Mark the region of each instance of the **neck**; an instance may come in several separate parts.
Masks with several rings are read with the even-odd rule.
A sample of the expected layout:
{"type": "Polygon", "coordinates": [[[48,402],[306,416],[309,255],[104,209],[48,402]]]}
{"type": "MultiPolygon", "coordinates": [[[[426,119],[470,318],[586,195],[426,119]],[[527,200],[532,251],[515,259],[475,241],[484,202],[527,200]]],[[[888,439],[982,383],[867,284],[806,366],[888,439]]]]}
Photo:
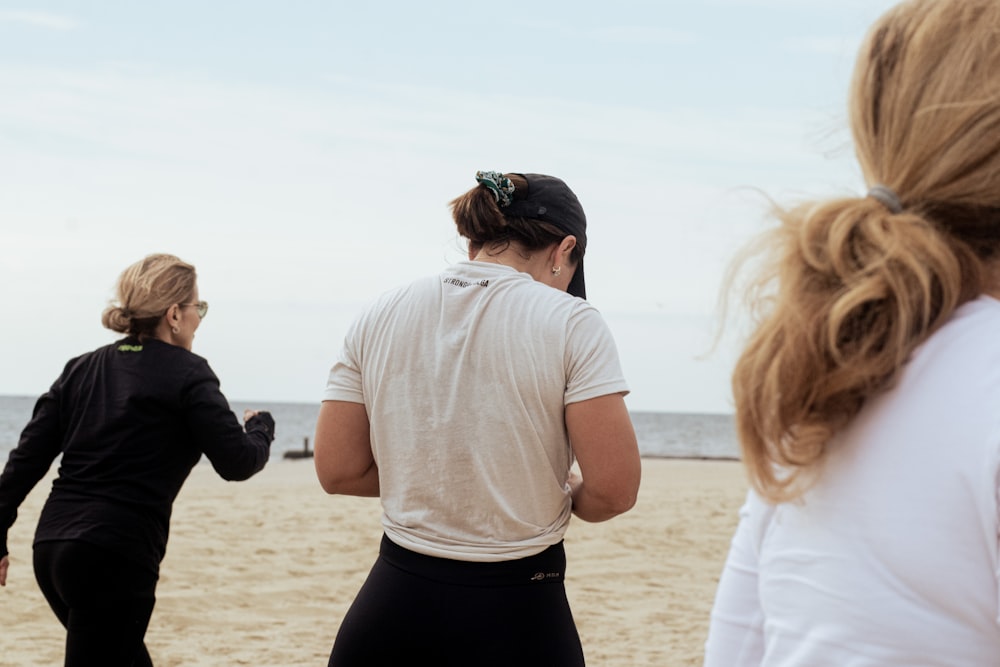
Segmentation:
{"type": "Polygon", "coordinates": [[[482,248],[476,255],[469,259],[476,261],[497,264],[510,267],[523,272],[530,272],[529,267],[536,259],[532,256],[538,253],[530,253],[525,251],[519,246],[511,244],[501,250],[497,250],[486,247],[482,248]]]}

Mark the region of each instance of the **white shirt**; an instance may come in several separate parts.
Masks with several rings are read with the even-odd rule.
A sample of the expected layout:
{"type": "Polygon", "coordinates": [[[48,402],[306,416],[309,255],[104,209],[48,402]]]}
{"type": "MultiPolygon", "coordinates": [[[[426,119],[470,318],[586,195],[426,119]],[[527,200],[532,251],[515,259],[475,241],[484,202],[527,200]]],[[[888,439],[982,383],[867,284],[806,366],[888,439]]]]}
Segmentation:
{"type": "Polygon", "coordinates": [[[798,502],[772,506],[750,493],[718,589],[706,650],[705,667],[868,667],[980,667],[1000,664],[1000,589],[998,582],[998,484],[1000,477],[1000,301],[985,296],[960,308],[951,320],[916,351],[895,387],[869,400],[853,422],[829,444],[829,455],[818,483],[798,502]]]}
{"type": "Polygon", "coordinates": [[[468,561],[508,560],[533,555],[561,541],[571,515],[571,494],[566,482],[573,457],[564,422],[565,405],[627,390],[612,336],[599,313],[587,302],[536,281],[510,267],[480,262],[460,262],[445,272],[383,295],[350,329],[340,358],[331,371],[324,399],[364,403],[369,416],[373,454],[378,466],[384,530],[391,541],[422,554],[468,561]]]}

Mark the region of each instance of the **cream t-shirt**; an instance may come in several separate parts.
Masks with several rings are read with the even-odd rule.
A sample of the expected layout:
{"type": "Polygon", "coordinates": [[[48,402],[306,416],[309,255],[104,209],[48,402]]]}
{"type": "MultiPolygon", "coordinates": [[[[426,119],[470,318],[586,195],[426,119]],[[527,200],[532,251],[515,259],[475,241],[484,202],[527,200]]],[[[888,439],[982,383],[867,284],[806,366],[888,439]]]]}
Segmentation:
{"type": "Polygon", "coordinates": [[[571,495],[566,483],[573,456],[564,421],[565,404],[628,391],[611,333],[597,310],[585,301],[545,285],[507,266],[469,261],[381,296],[349,329],[340,358],[332,368],[323,399],[364,403],[368,412],[374,458],[378,466],[385,533],[396,544],[422,554],[467,561],[502,561],[533,555],[562,540],[571,514],[571,495]]]}

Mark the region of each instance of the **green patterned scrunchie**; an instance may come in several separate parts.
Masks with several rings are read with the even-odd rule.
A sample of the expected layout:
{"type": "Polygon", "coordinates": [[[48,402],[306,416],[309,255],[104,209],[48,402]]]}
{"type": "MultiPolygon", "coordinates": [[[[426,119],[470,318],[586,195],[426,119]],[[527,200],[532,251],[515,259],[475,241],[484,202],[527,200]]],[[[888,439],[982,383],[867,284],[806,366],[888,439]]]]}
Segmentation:
{"type": "Polygon", "coordinates": [[[476,176],[476,181],[484,185],[490,190],[500,207],[506,207],[511,203],[513,194],[515,189],[513,183],[500,172],[492,171],[477,171],[476,176]]]}

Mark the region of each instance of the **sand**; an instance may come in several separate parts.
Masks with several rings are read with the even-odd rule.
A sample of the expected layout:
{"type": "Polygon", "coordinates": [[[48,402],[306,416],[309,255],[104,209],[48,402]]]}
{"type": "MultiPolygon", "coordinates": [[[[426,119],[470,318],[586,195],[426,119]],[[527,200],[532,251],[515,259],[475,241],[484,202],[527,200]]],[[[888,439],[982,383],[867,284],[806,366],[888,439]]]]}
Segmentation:
{"type": "MultiPolygon", "coordinates": [[[[338,625],[374,560],[381,535],[378,500],[327,496],[316,483],[311,461],[278,461],[247,482],[225,483],[205,464],[196,467],[175,504],[171,536],[146,641],[156,667],[255,665],[325,665],[338,625]]],[[[747,483],[738,462],[646,459],[639,501],[632,511],[608,522],[591,525],[574,518],[567,533],[567,589],[589,665],[616,667],[701,665],[710,607],[747,483]]],[[[29,495],[9,536],[12,563],[6,589],[0,589],[0,607],[4,620],[0,638],[0,667],[62,665],[64,632],[37,589],[31,569],[31,536],[50,483],[47,478],[29,495]]]]}

